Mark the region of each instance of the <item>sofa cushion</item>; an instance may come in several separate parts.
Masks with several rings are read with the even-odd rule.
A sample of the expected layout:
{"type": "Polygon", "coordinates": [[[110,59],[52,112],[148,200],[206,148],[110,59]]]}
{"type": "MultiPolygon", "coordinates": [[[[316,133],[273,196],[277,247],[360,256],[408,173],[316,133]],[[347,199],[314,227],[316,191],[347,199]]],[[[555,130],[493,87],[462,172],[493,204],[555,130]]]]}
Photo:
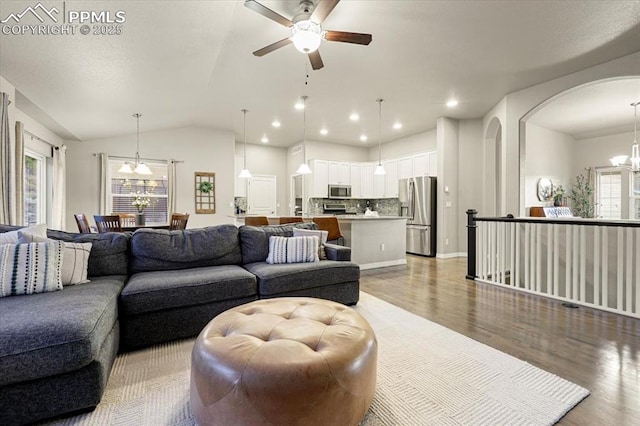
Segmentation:
{"type": "Polygon", "coordinates": [[[0,245],[0,297],[41,293],[62,290],[61,273],[62,267],[63,243],[56,241],[20,244],[8,244],[0,245]]]}
{"type": "Polygon", "coordinates": [[[302,222],[283,225],[274,225],[258,227],[250,226],[241,226],[239,229],[242,252],[242,260],[244,264],[259,262],[265,262],[269,253],[269,236],[276,236],[293,237],[293,228],[306,229],[318,229],[316,224],[312,222],[302,222]]]}
{"type": "Polygon", "coordinates": [[[311,263],[279,264],[268,264],[264,262],[258,262],[244,265],[245,269],[257,276],[258,280],[258,296],[268,296],[297,290],[328,286],[339,283],[359,281],[360,272],[359,266],[351,262],[335,261],[328,260],[311,263]]]}
{"type": "Polygon", "coordinates": [[[188,270],[141,272],[133,275],[122,292],[120,300],[123,315],[131,315],[159,311],[180,307],[201,305],[208,303],[257,295],[256,277],[241,267],[234,265],[223,265],[210,267],[192,268],[188,270]]]}
{"type": "Polygon", "coordinates": [[[131,251],[132,255],[131,268],[132,273],[155,271],[163,271],[222,265],[240,265],[242,261],[238,228],[233,225],[220,225],[209,227],[176,231],[144,229],[138,230],[132,235],[131,244],[131,251]]]}
{"type": "Polygon", "coordinates": [[[99,277],[94,278],[92,282],[84,285],[68,287],[61,291],[24,296],[0,298],[0,311],[2,319],[0,323],[0,386],[64,373],[76,370],[91,363],[96,357],[101,346],[113,327],[117,319],[117,298],[125,283],[126,276],[99,277]]]}
{"type": "Polygon", "coordinates": [[[80,243],[92,243],[91,252],[89,256],[87,272],[89,279],[92,277],[118,275],[125,275],[128,273],[130,233],[103,233],[99,234],[79,233],[72,233],[55,230],[48,230],[46,235],[50,238],[67,242],[80,243]]]}

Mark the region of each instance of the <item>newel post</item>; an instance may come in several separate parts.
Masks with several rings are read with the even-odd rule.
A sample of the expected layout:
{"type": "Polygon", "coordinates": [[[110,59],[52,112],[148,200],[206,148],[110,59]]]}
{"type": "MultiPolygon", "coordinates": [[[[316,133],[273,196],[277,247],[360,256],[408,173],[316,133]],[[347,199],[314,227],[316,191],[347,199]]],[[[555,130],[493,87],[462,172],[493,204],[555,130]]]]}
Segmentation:
{"type": "Polygon", "coordinates": [[[466,278],[469,279],[474,280],[476,276],[476,231],[477,227],[476,222],[476,216],[478,212],[474,209],[470,209],[465,212],[468,216],[467,230],[468,228],[467,249],[468,254],[467,257],[467,261],[468,265],[466,278]]]}

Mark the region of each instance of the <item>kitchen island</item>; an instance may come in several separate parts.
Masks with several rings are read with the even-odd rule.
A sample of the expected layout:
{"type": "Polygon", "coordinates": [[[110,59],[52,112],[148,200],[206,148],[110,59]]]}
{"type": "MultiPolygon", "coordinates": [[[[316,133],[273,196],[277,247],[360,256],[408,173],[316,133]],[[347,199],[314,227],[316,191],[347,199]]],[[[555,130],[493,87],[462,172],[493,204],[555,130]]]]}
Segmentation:
{"type": "Polygon", "coordinates": [[[358,264],[362,270],[367,269],[406,264],[406,217],[394,216],[382,216],[376,217],[360,215],[337,215],[338,221],[345,240],[345,245],[351,247],[351,261],[358,264]]]}

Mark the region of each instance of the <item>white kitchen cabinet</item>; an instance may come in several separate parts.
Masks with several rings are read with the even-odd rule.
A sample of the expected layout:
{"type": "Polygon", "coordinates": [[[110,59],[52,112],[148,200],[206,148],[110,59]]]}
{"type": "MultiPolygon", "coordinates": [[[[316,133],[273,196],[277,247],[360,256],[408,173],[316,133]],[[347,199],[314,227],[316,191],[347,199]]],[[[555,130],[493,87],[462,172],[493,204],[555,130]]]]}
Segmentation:
{"type": "Polygon", "coordinates": [[[428,156],[429,176],[437,177],[437,164],[438,160],[437,151],[433,151],[435,152],[430,152],[429,151],[428,156]]]}
{"type": "Polygon", "coordinates": [[[350,163],[350,177],[352,192],[352,198],[362,198],[362,193],[361,170],[361,163],[350,163]]]}
{"type": "MultiPolygon", "coordinates": [[[[385,175],[375,175],[374,173],[373,178],[373,197],[377,199],[380,198],[385,198],[385,175]]],[[[374,171],[377,166],[377,163],[374,167],[374,171]]]]}
{"type": "Polygon", "coordinates": [[[412,157],[406,157],[398,159],[398,179],[406,179],[414,176],[413,171],[412,157]]]}
{"type": "Polygon", "coordinates": [[[244,156],[236,155],[234,160],[234,197],[247,197],[247,179],[238,177],[239,173],[244,167],[244,156]]]}
{"type": "Polygon", "coordinates": [[[421,154],[417,154],[412,157],[413,176],[417,177],[420,176],[429,176],[429,170],[428,153],[421,153],[421,154]]]}
{"type": "Polygon", "coordinates": [[[351,185],[350,168],[350,163],[344,162],[328,161],[328,184],[351,185]]]}
{"type": "Polygon", "coordinates": [[[361,163],[361,198],[374,198],[374,176],[373,172],[374,170],[374,163],[361,163]]]}
{"type": "Polygon", "coordinates": [[[309,191],[308,193],[310,198],[327,198],[328,196],[329,173],[328,172],[328,161],[324,160],[311,160],[309,165],[312,171],[312,175],[306,175],[306,177],[310,183],[308,187],[309,191]]]}
{"type": "Polygon", "coordinates": [[[398,164],[398,160],[387,160],[383,162],[386,173],[384,176],[385,180],[384,198],[394,198],[398,197],[398,175],[399,171],[398,164]]]}

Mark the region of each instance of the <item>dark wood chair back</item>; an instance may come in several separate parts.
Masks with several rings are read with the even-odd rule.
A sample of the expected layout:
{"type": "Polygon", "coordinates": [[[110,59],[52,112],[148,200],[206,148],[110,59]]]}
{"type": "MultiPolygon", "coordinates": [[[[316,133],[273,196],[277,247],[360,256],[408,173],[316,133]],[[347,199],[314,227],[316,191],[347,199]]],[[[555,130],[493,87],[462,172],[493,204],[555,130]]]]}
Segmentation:
{"type": "Polygon", "coordinates": [[[189,217],[189,213],[173,213],[170,220],[169,226],[169,230],[182,230],[186,229],[186,227],[189,217]]]}
{"type": "Polygon", "coordinates": [[[252,226],[262,226],[269,225],[268,217],[264,216],[245,216],[244,223],[245,225],[252,226]]]}
{"type": "Polygon", "coordinates": [[[91,230],[87,216],[84,214],[74,214],[75,219],[80,233],[91,233],[91,230]]]}
{"type": "Polygon", "coordinates": [[[117,215],[106,215],[102,216],[98,215],[94,215],[94,219],[96,223],[97,227],[99,233],[114,232],[122,232],[122,229],[120,221],[120,217],[117,215]]]}
{"type": "Polygon", "coordinates": [[[340,245],[344,245],[344,238],[341,232],[337,218],[335,217],[325,216],[327,217],[314,217],[313,220],[318,226],[319,229],[328,231],[327,241],[336,241],[336,243],[340,245]]]}
{"type": "Polygon", "coordinates": [[[279,224],[295,223],[299,222],[303,222],[303,221],[302,217],[298,216],[293,216],[295,217],[280,217],[279,220],[279,224]]]}
{"type": "Polygon", "coordinates": [[[117,215],[120,219],[120,226],[123,227],[135,227],[136,225],[136,219],[137,215],[134,213],[112,213],[112,215],[117,215]]]}

